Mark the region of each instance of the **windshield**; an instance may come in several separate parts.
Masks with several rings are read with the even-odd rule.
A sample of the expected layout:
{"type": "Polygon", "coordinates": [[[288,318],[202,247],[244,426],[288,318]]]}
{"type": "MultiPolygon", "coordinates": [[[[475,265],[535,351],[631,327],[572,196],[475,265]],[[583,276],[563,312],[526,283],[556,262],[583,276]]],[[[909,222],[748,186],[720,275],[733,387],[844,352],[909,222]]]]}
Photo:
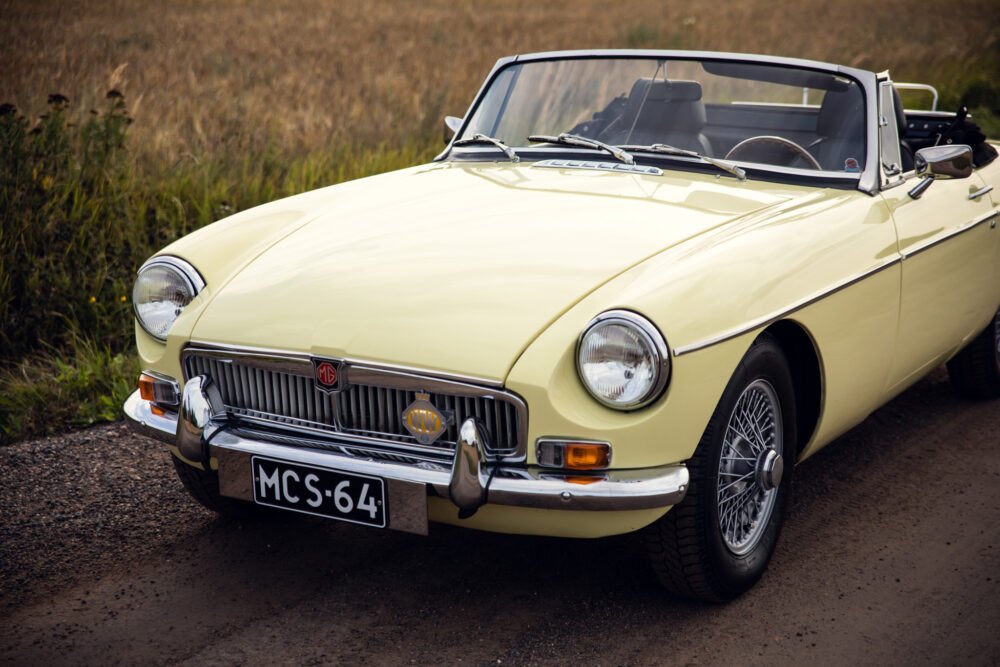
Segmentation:
{"type": "Polygon", "coordinates": [[[660,144],[714,158],[775,166],[841,172],[861,172],[865,162],[865,105],[861,86],[850,78],[826,72],[759,63],[636,58],[581,58],[515,63],[500,71],[488,87],[459,140],[482,134],[514,147],[530,146],[529,136],[556,136],[566,133],[633,150],[660,144]]]}

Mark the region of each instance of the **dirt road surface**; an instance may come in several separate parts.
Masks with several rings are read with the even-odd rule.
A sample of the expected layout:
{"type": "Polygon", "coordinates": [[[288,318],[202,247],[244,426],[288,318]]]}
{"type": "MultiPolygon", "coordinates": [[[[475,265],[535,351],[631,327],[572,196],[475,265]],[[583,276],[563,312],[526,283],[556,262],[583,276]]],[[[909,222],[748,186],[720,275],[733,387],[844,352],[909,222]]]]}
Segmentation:
{"type": "Polygon", "coordinates": [[[21,665],[100,664],[409,664],[780,665],[998,665],[1000,657],[1000,403],[964,403],[951,392],[944,374],[938,371],[798,469],[795,505],[768,573],[756,588],[728,606],[708,606],[674,599],[658,590],[634,536],[586,541],[500,536],[434,525],[429,539],[292,516],[249,522],[219,520],[186,498],[162,447],[132,435],[119,423],[0,449],[0,663],[21,665]]]}

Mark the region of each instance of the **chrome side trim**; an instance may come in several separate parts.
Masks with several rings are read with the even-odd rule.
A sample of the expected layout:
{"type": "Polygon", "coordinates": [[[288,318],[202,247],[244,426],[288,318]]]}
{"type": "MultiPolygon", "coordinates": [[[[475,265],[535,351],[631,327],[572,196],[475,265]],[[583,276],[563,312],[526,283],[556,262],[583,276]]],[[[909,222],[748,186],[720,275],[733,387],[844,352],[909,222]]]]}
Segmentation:
{"type": "Polygon", "coordinates": [[[910,258],[978,227],[984,223],[1000,215],[1000,209],[995,209],[974,219],[968,224],[953,230],[942,236],[935,238],[908,250],[902,254],[902,259],[906,260],[910,258]]]}
{"type": "Polygon", "coordinates": [[[699,342],[674,348],[674,356],[676,357],[710,347],[738,337],[750,332],[767,326],[795,312],[803,309],[829,296],[854,285],[901,262],[902,257],[894,257],[838,284],[797,301],[787,308],[772,314],[758,318],[748,324],[725,332],[699,342]]]}

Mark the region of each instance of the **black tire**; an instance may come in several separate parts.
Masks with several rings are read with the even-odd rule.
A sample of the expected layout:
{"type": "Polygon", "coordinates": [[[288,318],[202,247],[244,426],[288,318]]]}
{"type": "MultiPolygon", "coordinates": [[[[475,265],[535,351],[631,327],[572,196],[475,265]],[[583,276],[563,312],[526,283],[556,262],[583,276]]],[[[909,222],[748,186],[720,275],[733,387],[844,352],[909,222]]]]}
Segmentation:
{"type": "Polygon", "coordinates": [[[990,324],[965,348],[947,364],[950,379],[952,384],[962,396],[972,399],[990,399],[1000,397],[1000,309],[990,324]]]}
{"type": "Polygon", "coordinates": [[[218,475],[212,471],[200,470],[186,463],[171,454],[171,458],[178,476],[189,495],[206,508],[225,517],[236,518],[249,518],[257,514],[255,504],[223,496],[219,493],[219,484],[218,475]]]}
{"type": "Polygon", "coordinates": [[[733,374],[693,456],[688,462],[690,484],[684,500],[645,530],[648,555],[659,581],[670,591],[681,596],[709,602],[721,602],[735,598],[753,586],[764,572],[775,549],[789,503],[797,442],[794,386],[788,363],[780,347],[772,337],[764,333],[751,347],[733,374]],[[758,392],[775,418],[773,430],[768,430],[765,439],[772,444],[761,449],[780,449],[783,467],[776,487],[764,489],[775,480],[759,483],[757,473],[750,477],[754,484],[765,484],[754,491],[751,482],[737,482],[745,485],[721,501],[731,519],[730,532],[724,537],[720,519],[720,488],[719,479],[735,478],[761,466],[763,453],[755,459],[727,457],[728,473],[719,469],[724,447],[729,454],[748,452],[755,443],[737,437],[726,440],[731,419],[738,419],[736,409],[746,410],[757,397],[758,392]],[[746,492],[747,500],[760,498],[762,505],[755,505],[758,519],[764,505],[769,507],[765,521],[749,525],[747,542],[733,548],[734,536],[745,528],[744,514],[731,512],[732,507],[748,507],[740,500],[746,492]],[[741,470],[729,466],[744,466],[741,470]]]}

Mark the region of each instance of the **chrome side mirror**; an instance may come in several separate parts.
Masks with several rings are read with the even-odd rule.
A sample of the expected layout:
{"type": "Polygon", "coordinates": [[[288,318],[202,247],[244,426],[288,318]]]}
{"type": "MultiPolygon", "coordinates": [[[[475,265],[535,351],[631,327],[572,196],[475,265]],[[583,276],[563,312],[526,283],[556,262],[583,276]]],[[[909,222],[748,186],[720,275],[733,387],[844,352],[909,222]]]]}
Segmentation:
{"type": "Polygon", "coordinates": [[[445,116],[444,119],[445,128],[443,136],[444,143],[448,144],[461,127],[462,123],[464,119],[453,116],[445,116]]]}
{"type": "Polygon", "coordinates": [[[908,193],[911,198],[918,199],[936,179],[962,179],[970,177],[973,171],[972,150],[970,146],[958,144],[937,146],[920,149],[916,153],[914,159],[915,174],[923,179],[913,188],[908,193]]]}

